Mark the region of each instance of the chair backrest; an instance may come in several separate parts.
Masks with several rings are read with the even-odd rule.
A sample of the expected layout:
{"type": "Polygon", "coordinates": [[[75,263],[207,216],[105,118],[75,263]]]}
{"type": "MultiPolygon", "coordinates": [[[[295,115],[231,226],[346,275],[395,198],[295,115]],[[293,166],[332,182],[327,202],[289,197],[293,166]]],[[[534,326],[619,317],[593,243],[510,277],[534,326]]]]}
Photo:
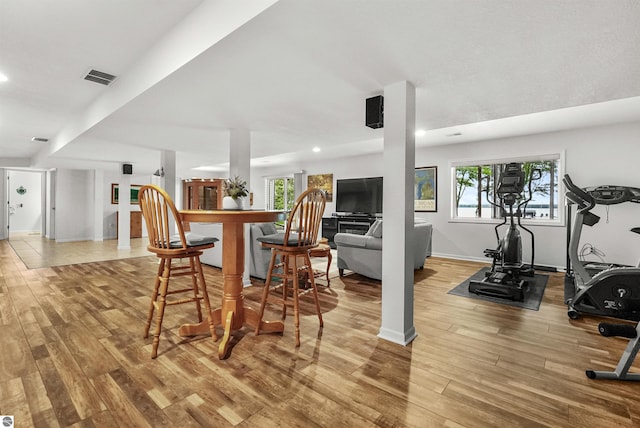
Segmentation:
{"type": "Polygon", "coordinates": [[[284,243],[285,246],[297,245],[298,246],[315,246],[318,241],[318,235],[326,203],[326,196],[324,191],[315,188],[311,188],[302,193],[297,199],[293,209],[289,215],[285,232],[284,243]],[[291,239],[293,234],[295,234],[296,239],[291,239]]]}
{"type": "Polygon", "coordinates": [[[187,244],[183,227],[180,215],[169,195],[161,188],[155,185],[146,185],[141,187],[138,194],[139,202],[142,213],[145,220],[149,239],[149,249],[155,249],[160,251],[175,252],[183,251],[187,249],[187,244]]]}

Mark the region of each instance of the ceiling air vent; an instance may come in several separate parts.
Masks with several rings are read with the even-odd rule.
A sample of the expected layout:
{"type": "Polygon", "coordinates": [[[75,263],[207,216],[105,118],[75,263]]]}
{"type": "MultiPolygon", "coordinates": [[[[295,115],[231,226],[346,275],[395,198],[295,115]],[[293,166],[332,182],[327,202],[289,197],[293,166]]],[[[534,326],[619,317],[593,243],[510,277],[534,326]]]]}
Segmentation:
{"type": "Polygon", "coordinates": [[[104,85],[109,85],[115,80],[116,76],[93,69],[91,69],[84,78],[84,79],[104,85]]]}
{"type": "Polygon", "coordinates": [[[48,142],[49,140],[48,138],[38,137],[32,137],[31,141],[32,140],[34,142],[48,142]]]}

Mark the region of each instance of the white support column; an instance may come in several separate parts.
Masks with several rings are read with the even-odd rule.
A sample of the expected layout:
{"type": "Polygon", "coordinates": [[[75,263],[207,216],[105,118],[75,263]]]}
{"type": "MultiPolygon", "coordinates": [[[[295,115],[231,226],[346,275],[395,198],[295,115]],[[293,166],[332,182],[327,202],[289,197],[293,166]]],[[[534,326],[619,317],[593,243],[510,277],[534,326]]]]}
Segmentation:
{"type": "Polygon", "coordinates": [[[0,168],[0,234],[0,240],[8,238],[8,205],[7,182],[7,170],[3,168],[0,168]]]}
{"type": "Polygon", "coordinates": [[[410,343],[417,336],[413,319],[414,291],[413,252],[412,237],[414,225],[414,205],[413,194],[415,159],[415,88],[410,82],[402,81],[384,87],[384,146],[383,161],[384,165],[383,208],[382,301],[382,321],[378,337],[403,345],[410,343]]]}
{"type": "Polygon", "coordinates": [[[294,193],[295,201],[306,189],[306,183],[304,179],[306,174],[304,170],[299,171],[301,172],[294,173],[294,193]]]}
{"type": "MultiPolygon", "coordinates": [[[[232,129],[230,132],[230,162],[229,177],[232,178],[238,176],[247,182],[247,189],[251,189],[250,176],[250,157],[251,137],[249,129],[232,129]]],[[[245,257],[244,264],[243,284],[246,286],[251,285],[250,278],[250,235],[249,231],[250,225],[246,224],[244,228],[245,257]]],[[[250,209],[248,196],[244,201],[244,209],[250,209]]]]}
{"type": "Polygon", "coordinates": [[[103,241],[104,237],[104,197],[105,191],[104,174],[104,170],[94,170],[94,241],[103,241]]]}
{"type": "MultiPolygon", "coordinates": [[[[164,176],[160,178],[160,187],[165,190],[173,201],[175,206],[179,209],[182,207],[181,191],[177,197],[177,191],[178,183],[176,182],[177,178],[176,165],[176,152],[171,150],[163,150],[160,154],[160,164],[164,173],[164,176]]],[[[170,224],[170,230],[172,234],[178,233],[175,224],[170,224]]]]}
{"type": "Polygon", "coordinates": [[[118,244],[117,249],[130,249],[130,188],[131,182],[130,175],[122,174],[118,186],[118,244]]]}
{"type": "Polygon", "coordinates": [[[176,181],[177,177],[176,168],[176,151],[164,150],[161,153],[161,160],[160,165],[162,166],[164,173],[164,177],[162,177],[162,185],[161,185],[170,196],[176,206],[182,206],[176,198],[176,189],[177,185],[176,181]]]}

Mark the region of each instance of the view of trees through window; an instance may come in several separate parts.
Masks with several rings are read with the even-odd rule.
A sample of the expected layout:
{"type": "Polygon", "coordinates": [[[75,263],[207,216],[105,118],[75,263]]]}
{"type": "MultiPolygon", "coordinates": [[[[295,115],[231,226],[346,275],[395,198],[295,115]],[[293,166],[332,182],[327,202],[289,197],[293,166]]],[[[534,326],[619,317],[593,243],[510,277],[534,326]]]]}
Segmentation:
{"type": "Polygon", "coordinates": [[[290,211],[293,207],[295,200],[294,181],[293,177],[276,177],[267,179],[267,209],[276,210],[290,211]]]}
{"type": "MultiPolygon", "coordinates": [[[[455,171],[456,186],[454,198],[455,206],[454,218],[480,218],[495,219],[502,218],[500,210],[492,206],[487,199],[487,190],[490,199],[499,204],[499,200],[495,196],[495,183],[508,162],[491,164],[456,166],[455,171]]],[[[532,194],[532,199],[524,208],[524,218],[558,221],[558,180],[559,159],[551,160],[534,160],[521,162],[525,177],[525,199],[529,196],[528,191],[531,172],[537,169],[541,172],[540,178],[533,180],[531,184],[532,194]]]]}

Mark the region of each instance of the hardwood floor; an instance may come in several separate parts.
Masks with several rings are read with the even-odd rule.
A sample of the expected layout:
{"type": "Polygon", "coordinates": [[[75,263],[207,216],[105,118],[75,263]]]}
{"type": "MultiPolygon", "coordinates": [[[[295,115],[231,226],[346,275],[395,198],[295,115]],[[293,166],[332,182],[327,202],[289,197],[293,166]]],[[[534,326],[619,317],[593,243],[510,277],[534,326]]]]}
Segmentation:
{"type": "Polygon", "coordinates": [[[149,255],[147,248],[148,238],[136,238],[130,239],[130,249],[118,249],[118,240],[66,242],[61,243],[45,238],[41,234],[12,233],[9,240],[10,245],[28,268],[36,268],[65,265],[95,261],[101,261],[149,255]]]}
{"type": "MultiPolygon", "coordinates": [[[[598,335],[596,317],[568,320],[563,299],[563,273],[551,274],[539,312],[449,295],[447,291],[478,270],[481,264],[430,257],[424,270],[415,272],[415,324],[419,337],[406,348],[377,338],[381,299],[381,284],[356,275],[331,278],[331,288],[320,291],[325,326],[321,332],[311,302],[301,305],[301,348],[294,348],[293,317],[287,317],[284,335],[262,334],[257,337],[246,328],[234,335],[230,358],[218,360],[217,347],[210,337],[182,338],[176,335],[180,324],[194,320],[186,305],[167,309],[157,360],[150,359],[151,339],[141,338],[157,260],[152,256],[32,269],[27,269],[6,241],[0,241],[0,415],[14,415],[16,427],[154,427],[158,426],[251,427],[373,427],[505,427],[524,426],[585,427],[640,426],[640,383],[587,380],[584,369],[613,369],[628,341],[598,335]]],[[[214,307],[221,297],[220,269],[205,268],[214,307]]],[[[247,305],[257,306],[261,287],[245,288],[247,305]]]]}

